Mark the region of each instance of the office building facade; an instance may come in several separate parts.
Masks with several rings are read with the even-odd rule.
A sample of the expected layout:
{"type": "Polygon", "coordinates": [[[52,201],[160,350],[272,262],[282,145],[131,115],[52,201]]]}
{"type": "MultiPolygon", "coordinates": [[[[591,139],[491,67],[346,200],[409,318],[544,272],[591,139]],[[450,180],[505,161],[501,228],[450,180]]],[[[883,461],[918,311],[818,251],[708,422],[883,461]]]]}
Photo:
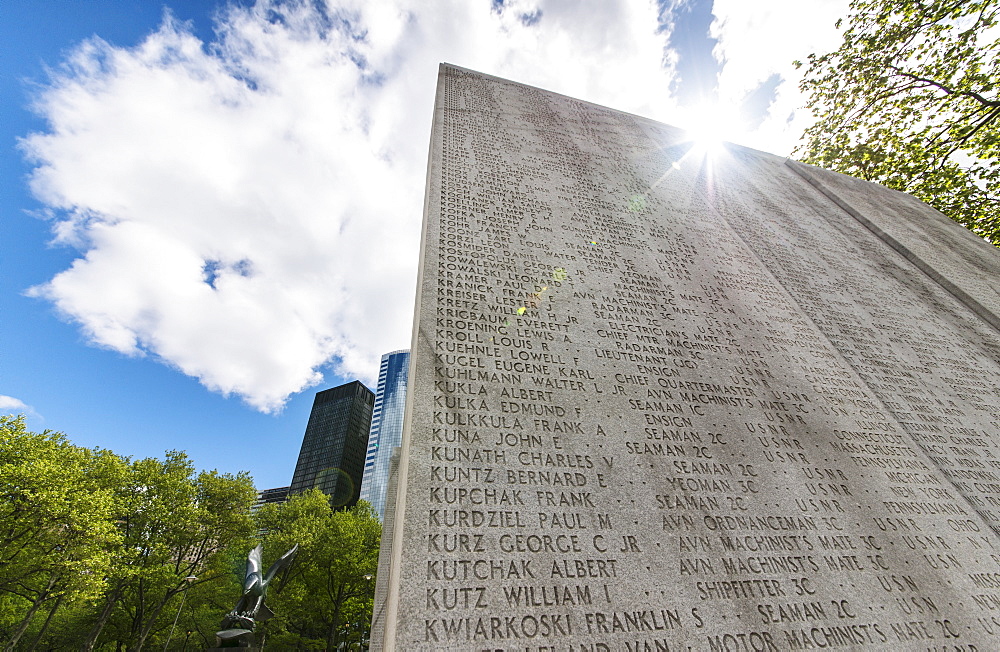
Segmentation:
{"type": "Polygon", "coordinates": [[[399,350],[382,355],[367,449],[360,498],[372,504],[380,519],[384,516],[392,450],[401,443],[406,396],[410,355],[409,350],[399,350]]]}
{"type": "Polygon", "coordinates": [[[344,507],[354,505],[359,498],[365,459],[365,452],[374,403],[374,394],[358,380],[316,394],[288,494],[296,494],[315,487],[330,496],[333,507],[344,507]]]}
{"type": "Polygon", "coordinates": [[[258,492],[258,498],[252,510],[256,511],[261,507],[267,504],[277,503],[281,503],[287,500],[289,492],[289,486],[267,489],[258,492]]]}

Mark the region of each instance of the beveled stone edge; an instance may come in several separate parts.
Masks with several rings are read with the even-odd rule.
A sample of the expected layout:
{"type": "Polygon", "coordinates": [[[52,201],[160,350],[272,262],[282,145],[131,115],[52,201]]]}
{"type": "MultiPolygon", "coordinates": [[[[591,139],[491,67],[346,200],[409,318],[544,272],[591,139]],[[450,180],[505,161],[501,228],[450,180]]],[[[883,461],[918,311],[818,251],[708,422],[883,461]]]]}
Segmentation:
{"type": "Polygon", "coordinates": [[[918,268],[955,298],[996,330],[1000,332],[1000,317],[978,301],[955,283],[946,277],[909,248],[858,211],[810,171],[810,166],[786,157],[785,164],[792,170],[861,224],[918,268]]]}
{"type": "MultiPolygon", "coordinates": [[[[405,520],[412,418],[414,391],[407,391],[396,481],[395,511],[392,527],[392,543],[389,558],[389,577],[384,615],[384,626],[381,650],[392,652],[395,648],[399,608],[400,576],[405,520]]],[[[455,66],[446,63],[439,63],[432,122],[429,139],[418,271],[415,293],[408,378],[416,379],[415,367],[419,354],[418,342],[421,334],[419,317],[424,276],[428,221],[432,198],[430,192],[434,174],[441,167],[440,152],[434,147],[441,134],[441,113],[444,108],[440,105],[446,79],[445,69],[455,66]]],[[[371,647],[372,652],[380,652],[375,647],[371,647]]]]}

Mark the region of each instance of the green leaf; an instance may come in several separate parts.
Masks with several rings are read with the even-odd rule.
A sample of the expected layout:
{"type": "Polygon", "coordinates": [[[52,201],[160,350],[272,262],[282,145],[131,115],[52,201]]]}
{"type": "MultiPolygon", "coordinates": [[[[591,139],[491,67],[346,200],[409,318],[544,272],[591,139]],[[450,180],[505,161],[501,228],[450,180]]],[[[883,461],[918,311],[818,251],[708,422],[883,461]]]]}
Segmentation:
{"type": "Polygon", "coordinates": [[[841,48],[829,54],[811,54],[800,86],[817,121],[806,130],[797,152],[804,161],[912,193],[993,244],[1000,247],[1000,100],[995,93],[1000,81],[1000,40],[995,37],[1000,2],[993,0],[971,2],[900,0],[853,0],[841,48]]]}

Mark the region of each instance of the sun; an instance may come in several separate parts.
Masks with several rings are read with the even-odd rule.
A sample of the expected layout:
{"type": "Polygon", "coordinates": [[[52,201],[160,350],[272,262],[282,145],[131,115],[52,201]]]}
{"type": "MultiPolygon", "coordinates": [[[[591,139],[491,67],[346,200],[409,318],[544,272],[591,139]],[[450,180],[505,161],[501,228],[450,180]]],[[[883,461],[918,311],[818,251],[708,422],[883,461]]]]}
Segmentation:
{"type": "Polygon", "coordinates": [[[741,134],[741,123],[735,107],[720,103],[703,102],[688,108],[681,117],[682,122],[678,125],[686,132],[693,145],[692,151],[709,156],[715,156],[723,152],[725,148],[725,143],[738,139],[741,134]]]}

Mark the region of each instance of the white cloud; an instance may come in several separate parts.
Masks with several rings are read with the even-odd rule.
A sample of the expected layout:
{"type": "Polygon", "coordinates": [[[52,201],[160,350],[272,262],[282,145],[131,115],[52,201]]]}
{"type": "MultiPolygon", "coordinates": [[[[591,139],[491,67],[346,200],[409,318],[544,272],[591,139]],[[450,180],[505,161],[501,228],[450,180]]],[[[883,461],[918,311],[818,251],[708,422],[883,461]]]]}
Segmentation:
{"type": "Polygon", "coordinates": [[[9,415],[20,414],[27,414],[33,416],[38,416],[33,408],[27,405],[20,400],[9,396],[0,395],[0,413],[9,415]]]}
{"type": "Polygon", "coordinates": [[[57,241],[80,248],[81,256],[68,268],[30,292],[51,301],[65,317],[77,323],[93,344],[131,355],[148,354],[196,378],[213,391],[237,395],[263,412],[278,410],[289,395],[320,381],[323,366],[372,382],[380,354],[409,344],[426,155],[438,61],[446,61],[658,119],[670,119],[669,70],[663,67],[665,35],[658,32],[654,5],[586,0],[507,1],[499,14],[487,2],[331,0],[324,17],[308,2],[261,3],[252,8],[229,8],[220,18],[218,43],[204,44],[171,18],[137,47],[124,50],[94,38],[78,47],[37,99],[36,110],[49,121],[49,130],[26,137],[21,146],[37,166],[30,181],[34,194],[58,215],[52,227],[57,241]],[[540,13],[532,26],[521,17],[540,13]]]}
{"type": "Polygon", "coordinates": [[[746,95],[776,72],[784,81],[779,86],[767,120],[741,143],[778,154],[789,154],[796,144],[802,131],[812,121],[807,112],[799,107],[805,103],[797,88],[801,74],[791,62],[805,59],[809,54],[832,51],[840,45],[840,33],[835,27],[836,20],[847,15],[849,0],[814,0],[806,4],[796,0],[769,0],[763,3],[740,0],[714,0],[713,10],[716,20],[712,26],[712,35],[719,40],[714,56],[724,64],[719,80],[720,100],[735,105],[741,103],[746,95]]]}
{"type": "MultiPolygon", "coordinates": [[[[126,50],[95,39],[79,45],[38,96],[36,107],[50,128],[25,138],[21,146],[36,165],[31,181],[32,190],[53,214],[54,239],[81,251],[72,266],[29,292],[50,301],[96,345],[131,355],[148,355],[196,378],[213,391],[237,395],[261,411],[278,411],[289,395],[321,381],[323,369],[373,382],[381,353],[409,345],[426,156],[438,62],[448,62],[683,126],[682,113],[668,94],[675,55],[665,50],[668,34],[659,30],[656,3],[591,0],[507,0],[498,12],[489,1],[329,0],[324,12],[310,2],[260,2],[252,8],[230,7],[219,16],[217,41],[206,45],[170,17],[140,45],[126,50]]],[[[720,96],[735,103],[775,72],[784,77],[767,121],[743,143],[783,154],[790,150],[806,116],[799,110],[792,125],[786,121],[800,103],[792,60],[836,45],[835,19],[845,11],[846,0],[822,0],[805,12],[788,0],[755,3],[715,0],[717,58],[726,61],[719,80],[720,96]]]]}

